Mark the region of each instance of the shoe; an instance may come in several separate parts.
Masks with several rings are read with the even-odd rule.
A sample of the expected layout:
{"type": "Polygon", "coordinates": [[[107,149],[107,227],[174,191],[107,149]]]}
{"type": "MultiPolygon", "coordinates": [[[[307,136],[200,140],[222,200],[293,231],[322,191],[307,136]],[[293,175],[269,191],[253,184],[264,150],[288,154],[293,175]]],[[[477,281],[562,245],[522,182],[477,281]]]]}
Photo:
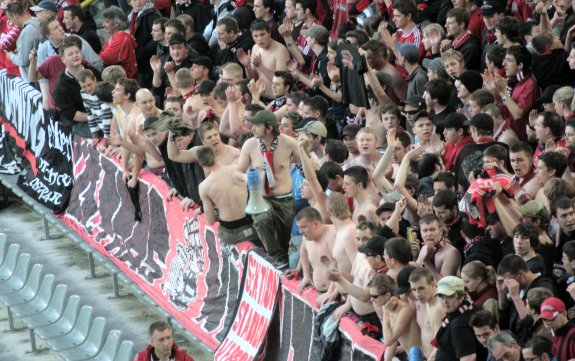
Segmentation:
{"type": "Polygon", "coordinates": [[[274,267],[282,272],[287,270],[289,267],[289,262],[287,259],[281,258],[277,260],[273,263],[273,265],[274,267]]]}

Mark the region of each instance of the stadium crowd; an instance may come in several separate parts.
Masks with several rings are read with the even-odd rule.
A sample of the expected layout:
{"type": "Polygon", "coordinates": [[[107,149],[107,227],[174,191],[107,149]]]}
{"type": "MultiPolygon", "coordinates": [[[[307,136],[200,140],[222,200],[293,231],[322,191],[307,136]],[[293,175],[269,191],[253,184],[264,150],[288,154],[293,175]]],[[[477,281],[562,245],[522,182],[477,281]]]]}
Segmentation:
{"type": "Polygon", "coordinates": [[[210,224],[219,222],[219,238],[227,245],[247,240],[264,248],[277,269],[318,292],[317,304],[334,322],[345,316],[356,321],[363,332],[386,343],[385,360],[415,360],[419,351],[426,360],[575,360],[575,230],[575,94],[575,3],[562,0],[376,0],[175,0],[108,0],[99,25],[88,8],[74,0],[54,1],[3,0],[0,12],[0,66],[8,76],[19,77],[41,90],[44,110],[107,156],[119,158],[127,187],[135,188],[142,168],[162,177],[171,187],[169,199],[179,198],[182,210],[203,213],[210,224]],[[258,170],[269,211],[247,214],[248,188],[246,174],[251,167],[258,170]]]}

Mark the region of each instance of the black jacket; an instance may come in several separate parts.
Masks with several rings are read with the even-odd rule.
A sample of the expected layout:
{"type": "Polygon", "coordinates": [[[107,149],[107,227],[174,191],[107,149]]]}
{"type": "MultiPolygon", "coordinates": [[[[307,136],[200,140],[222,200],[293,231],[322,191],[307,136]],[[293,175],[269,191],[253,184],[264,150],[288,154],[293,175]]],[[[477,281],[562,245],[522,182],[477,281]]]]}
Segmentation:
{"type": "Polygon", "coordinates": [[[151,34],[153,23],[155,20],[161,17],[161,15],[158,10],[153,7],[145,10],[137,17],[135,31],[133,35],[137,43],[137,46],[135,50],[138,66],[138,70],[140,74],[152,74],[151,68],[149,62],[151,56],[155,55],[157,47],[157,42],[153,41],[151,34]]]}

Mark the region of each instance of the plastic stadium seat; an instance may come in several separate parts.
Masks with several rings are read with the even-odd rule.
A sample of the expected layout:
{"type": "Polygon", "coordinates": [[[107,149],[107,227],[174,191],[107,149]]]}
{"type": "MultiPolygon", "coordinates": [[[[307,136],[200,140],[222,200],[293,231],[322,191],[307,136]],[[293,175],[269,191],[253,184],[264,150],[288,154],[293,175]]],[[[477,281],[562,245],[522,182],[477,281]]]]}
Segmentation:
{"type": "Polygon", "coordinates": [[[37,314],[29,316],[24,316],[23,320],[30,328],[34,328],[50,324],[55,322],[59,319],[63,312],[67,294],[68,286],[64,284],[58,284],[55,289],[53,295],[47,308],[43,311],[37,314]]]}
{"type": "MultiPolygon", "coordinates": [[[[67,285],[58,285],[55,291],[49,306],[45,311],[35,316],[24,318],[24,321],[29,328],[31,347],[33,352],[39,351],[36,347],[35,328],[54,325],[60,320],[68,315],[73,315],[77,316],[80,298],[78,295],[72,295],[66,300],[67,285]],[[66,309],[63,308],[66,303],[66,309]]],[[[74,325],[71,322],[70,328],[74,325]]]]}
{"type": "Polygon", "coordinates": [[[32,269],[24,287],[17,291],[16,292],[4,295],[0,295],[0,302],[7,306],[7,307],[28,302],[33,299],[36,295],[38,291],[40,286],[41,280],[44,274],[43,265],[39,264],[35,264],[32,269]]]}
{"type": "Polygon", "coordinates": [[[132,348],[133,350],[133,342],[129,341],[125,340],[127,341],[123,341],[115,358],[114,361],[133,361],[132,352],[133,354],[132,348]]]}
{"type": "Polygon", "coordinates": [[[43,339],[48,339],[64,335],[70,332],[79,317],[81,313],[87,314],[88,319],[92,314],[92,306],[83,306],[81,311],[79,308],[80,304],[80,296],[71,296],[67,304],[63,316],[56,322],[46,326],[38,327],[34,330],[36,334],[43,339]]]}
{"type": "Polygon", "coordinates": [[[43,311],[47,308],[54,291],[54,282],[55,276],[51,274],[47,274],[43,279],[36,297],[29,302],[17,305],[9,308],[8,311],[12,313],[21,318],[30,315],[39,313],[43,311]]]}
{"type": "Polygon", "coordinates": [[[0,281],[0,294],[8,294],[17,291],[22,288],[25,284],[28,277],[30,273],[30,263],[31,255],[27,253],[22,253],[18,258],[17,264],[14,272],[12,276],[8,279],[4,281],[0,281]]]}
{"type": "Polygon", "coordinates": [[[86,340],[92,321],[92,312],[80,312],[78,319],[72,330],[68,333],[62,336],[46,339],[45,341],[51,349],[57,352],[70,348],[78,346],[86,340]]]}
{"type": "Polygon", "coordinates": [[[12,276],[15,270],[16,265],[20,251],[20,245],[16,244],[11,244],[8,249],[5,259],[0,268],[0,281],[6,280],[12,276]]]}
{"type": "Polygon", "coordinates": [[[0,233],[0,267],[3,263],[8,249],[9,242],[7,240],[6,234],[2,233],[0,233]]]}
{"type": "Polygon", "coordinates": [[[85,342],[76,347],[65,350],[60,352],[60,356],[67,361],[77,361],[86,360],[98,354],[103,344],[104,329],[106,324],[106,319],[102,317],[96,317],[94,321],[85,342]]]}
{"type": "Polygon", "coordinates": [[[88,360],[93,361],[113,361],[117,353],[120,342],[121,332],[122,331],[114,330],[109,333],[109,334],[103,347],[100,353],[94,357],[88,360]]]}

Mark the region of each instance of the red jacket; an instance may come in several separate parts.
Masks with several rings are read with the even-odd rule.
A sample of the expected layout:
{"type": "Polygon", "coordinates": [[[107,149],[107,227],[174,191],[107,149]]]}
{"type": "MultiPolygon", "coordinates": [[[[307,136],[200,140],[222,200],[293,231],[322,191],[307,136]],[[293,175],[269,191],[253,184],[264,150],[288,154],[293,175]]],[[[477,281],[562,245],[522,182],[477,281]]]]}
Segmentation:
{"type": "MultiPolygon", "coordinates": [[[[8,75],[16,76],[20,76],[20,72],[19,67],[10,61],[6,55],[5,51],[2,49],[0,49],[0,69],[6,69],[8,75]]],[[[9,32],[11,27],[9,23],[8,17],[7,17],[4,9],[0,9],[0,34],[9,32]]]]}
{"type": "MultiPolygon", "coordinates": [[[[175,361],[194,361],[192,357],[188,355],[186,349],[181,349],[174,343],[172,350],[172,356],[175,355],[175,361]]],[[[149,343],[146,348],[138,353],[136,357],[136,361],[150,361],[151,359],[152,346],[149,343]]]]}
{"type": "Polygon", "coordinates": [[[105,65],[119,65],[123,67],[126,72],[128,77],[134,79],[137,77],[138,73],[137,63],[135,49],[137,45],[136,41],[128,32],[120,31],[109,38],[105,43],[99,55],[105,65]]]}

